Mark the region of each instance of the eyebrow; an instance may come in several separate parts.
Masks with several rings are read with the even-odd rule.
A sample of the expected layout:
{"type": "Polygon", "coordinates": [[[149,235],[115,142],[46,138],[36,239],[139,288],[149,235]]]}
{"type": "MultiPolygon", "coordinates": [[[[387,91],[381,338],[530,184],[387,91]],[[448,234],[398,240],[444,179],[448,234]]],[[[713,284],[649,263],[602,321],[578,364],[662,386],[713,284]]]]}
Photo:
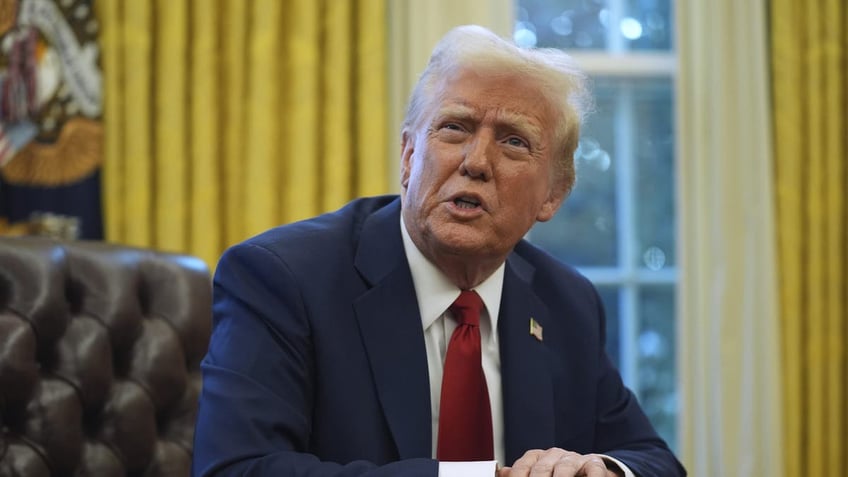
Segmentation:
{"type": "Polygon", "coordinates": [[[472,108],[461,103],[459,104],[451,104],[443,106],[437,110],[436,119],[442,119],[446,117],[469,118],[475,118],[477,112],[472,108]]]}
{"type": "MultiPolygon", "coordinates": [[[[518,133],[529,136],[535,140],[541,140],[542,136],[542,130],[540,126],[533,123],[528,116],[511,111],[505,110],[498,110],[496,123],[499,128],[510,129],[514,130],[518,133]]],[[[445,118],[476,119],[480,115],[474,108],[462,103],[455,103],[443,106],[437,111],[436,118],[440,120],[445,118]]]]}
{"type": "Polygon", "coordinates": [[[503,124],[510,128],[516,129],[520,134],[528,136],[535,141],[541,141],[543,136],[541,127],[530,120],[528,116],[510,111],[498,111],[498,124],[503,124]]]}

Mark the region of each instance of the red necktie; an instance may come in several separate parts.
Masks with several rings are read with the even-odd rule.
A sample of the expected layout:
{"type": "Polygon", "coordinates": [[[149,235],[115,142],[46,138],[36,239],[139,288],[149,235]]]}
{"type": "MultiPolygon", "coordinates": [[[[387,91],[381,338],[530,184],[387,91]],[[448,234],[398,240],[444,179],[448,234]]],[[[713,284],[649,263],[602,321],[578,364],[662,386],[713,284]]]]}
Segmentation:
{"type": "Polygon", "coordinates": [[[480,329],[479,328],[480,314],[483,304],[478,294],[473,291],[463,291],[450,308],[458,324],[449,342],[445,360],[440,402],[437,459],[441,461],[470,461],[493,460],[493,436],[490,405],[485,377],[482,366],[480,329]]]}

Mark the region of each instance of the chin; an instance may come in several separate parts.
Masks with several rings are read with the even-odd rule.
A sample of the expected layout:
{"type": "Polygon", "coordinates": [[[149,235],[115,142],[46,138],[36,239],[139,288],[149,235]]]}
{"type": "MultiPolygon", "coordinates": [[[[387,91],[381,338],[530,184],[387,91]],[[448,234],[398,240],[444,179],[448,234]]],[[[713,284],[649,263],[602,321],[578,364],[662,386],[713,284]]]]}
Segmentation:
{"type": "Polygon", "coordinates": [[[484,258],[498,255],[497,250],[500,248],[491,243],[491,236],[479,236],[478,233],[469,233],[457,233],[444,236],[435,236],[436,251],[441,254],[462,257],[475,257],[484,258]]]}

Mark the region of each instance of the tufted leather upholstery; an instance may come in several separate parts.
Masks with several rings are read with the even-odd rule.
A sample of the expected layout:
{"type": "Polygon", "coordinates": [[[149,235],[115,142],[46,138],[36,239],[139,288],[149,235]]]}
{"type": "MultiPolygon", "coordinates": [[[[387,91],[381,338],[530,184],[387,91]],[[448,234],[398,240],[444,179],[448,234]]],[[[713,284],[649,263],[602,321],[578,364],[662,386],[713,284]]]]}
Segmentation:
{"type": "Polygon", "coordinates": [[[208,270],[199,259],[95,242],[62,242],[48,239],[0,237],[0,442],[0,476],[187,476],[190,471],[192,437],[200,385],[199,362],[207,348],[211,321],[211,284],[208,270]]]}

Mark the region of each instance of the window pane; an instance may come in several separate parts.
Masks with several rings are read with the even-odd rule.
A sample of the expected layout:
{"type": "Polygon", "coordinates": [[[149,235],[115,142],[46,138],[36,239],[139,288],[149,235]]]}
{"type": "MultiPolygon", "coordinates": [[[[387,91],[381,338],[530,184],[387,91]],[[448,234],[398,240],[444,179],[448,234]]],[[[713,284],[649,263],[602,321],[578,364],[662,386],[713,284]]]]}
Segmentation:
{"type": "MultiPolygon", "coordinates": [[[[607,352],[641,402],[650,419],[672,448],[676,448],[676,426],[677,406],[674,341],[676,273],[675,234],[674,82],[668,69],[658,67],[653,76],[640,69],[638,76],[602,77],[590,69],[595,107],[584,126],[575,159],[578,183],[553,220],[536,225],[529,234],[531,240],[565,262],[579,267],[597,286],[607,313],[607,352]]],[[[603,65],[604,61],[615,62],[629,51],[651,51],[672,54],[672,2],[668,0],[516,0],[517,16],[514,38],[519,45],[591,51],[589,64],[619,76],[627,72],[603,65]]]]}
{"type": "Polygon", "coordinates": [[[651,270],[659,270],[676,264],[675,253],[675,185],[673,115],[673,84],[670,78],[630,80],[618,89],[629,88],[633,98],[634,117],[632,135],[634,139],[633,152],[635,159],[635,191],[636,195],[634,207],[637,228],[636,265],[651,270]]]}
{"type": "Polygon", "coordinates": [[[604,8],[603,2],[572,0],[559,1],[543,0],[518,0],[516,42],[523,46],[531,46],[552,47],[568,49],[606,49],[607,28],[601,21],[601,12],[604,8]],[[523,29],[535,34],[535,42],[529,44],[522,40],[523,29]]]}
{"type": "Polygon", "coordinates": [[[624,258],[620,253],[622,235],[630,232],[619,229],[625,218],[618,216],[621,203],[635,215],[636,237],[626,239],[635,240],[633,261],[626,265],[658,270],[675,265],[674,230],[673,84],[669,78],[597,78],[593,90],[597,109],[587,120],[575,158],[577,182],[572,193],[556,216],[550,222],[537,224],[531,232],[532,240],[566,262],[576,266],[618,266],[624,258]],[[632,170],[632,178],[619,176],[623,167],[632,170]]]}
{"type": "Polygon", "coordinates": [[[621,25],[622,34],[627,39],[629,50],[671,50],[673,33],[671,28],[673,11],[669,0],[626,0],[624,10],[624,18],[621,25]]]}
{"type": "Polygon", "coordinates": [[[597,288],[605,309],[606,315],[606,350],[615,366],[620,366],[621,361],[620,340],[620,313],[618,286],[598,286],[597,288]]]}
{"type": "Polygon", "coordinates": [[[657,430],[670,446],[677,447],[676,418],[677,414],[675,324],[674,318],[675,304],[675,292],[673,286],[653,286],[643,288],[640,293],[639,308],[640,321],[638,343],[638,364],[639,398],[643,408],[657,430]]]}
{"type": "Polygon", "coordinates": [[[574,189],[559,211],[549,222],[537,223],[529,233],[534,242],[562,260],[574,266],[616,266],[618,262],[616,207],[616,178],[617,168],[609,153],[613,148],[615,135],[612,129],[614,105],[610,103],[616,93],[601,85],[596,91],[597,112],[590,116],[584,129],[575,158],[577,181],[574,189]]]}
{"type": "Polygon", "coordinates": [[[665,0],[517,0],[515,39],[521,46],[537,46],[570,49],[625,51],[630,50],[670,50],[672,37],[671,24],[671,1],[665,0]]]}

